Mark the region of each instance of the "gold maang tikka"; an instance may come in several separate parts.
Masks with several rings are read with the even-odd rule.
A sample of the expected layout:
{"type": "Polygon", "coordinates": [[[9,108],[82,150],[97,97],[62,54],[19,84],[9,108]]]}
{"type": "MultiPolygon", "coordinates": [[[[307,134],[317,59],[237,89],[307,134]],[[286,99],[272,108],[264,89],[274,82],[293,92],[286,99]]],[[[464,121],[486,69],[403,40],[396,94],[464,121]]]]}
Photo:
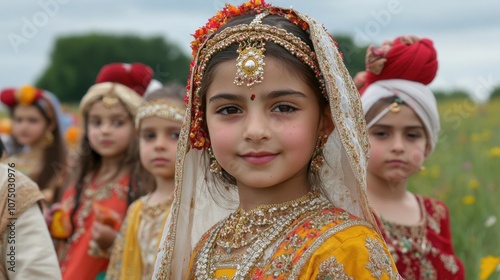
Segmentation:
{"type": "Polygon", "coordinates": [[[393,113],[399,113],[401,109],[399,105],[402,104],[403,104],[403,100],[401,98],[397,97],[393,100],[395,101],[390,105],[390,111],[393,113]]]}
{"type": "MultiPolygon", "coordinates": [[[[247,87],[251,88],[256,83],[260,83],[264,80],[263,73],[264,75],[265,42],[261,40],[259,41],[252,41],[249,39],[240,43],[237,51],[239,55],[236,60],[237,72],[234,80],[234,84],[240,86],[246,83],[247,87]]],[[[266,12],[257,15],[254,20],[249,25],[253,26],[262,24],[262,19],[269,14],[266,12]]]]}
{"type": "Polygon", "coordinates": [[[116,95],[113,90],[114,90],[114,85],[109,92],[104,95],[103,94],[102,101],[103,103],[106,108],[110,108],[118,103],[119,101],[118,97],[116,95]]]}

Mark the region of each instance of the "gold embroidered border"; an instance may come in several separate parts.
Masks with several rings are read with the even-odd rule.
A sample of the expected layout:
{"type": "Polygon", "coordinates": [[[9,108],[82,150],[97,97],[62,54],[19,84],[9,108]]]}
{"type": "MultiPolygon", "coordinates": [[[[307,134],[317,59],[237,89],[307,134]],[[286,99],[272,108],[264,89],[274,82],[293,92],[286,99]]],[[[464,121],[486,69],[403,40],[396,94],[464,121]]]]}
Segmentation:
{"type": "Polygon", "coordinates": [[[319,249],[320,246],[323,245],[326,240],[338,233],[351,227],[360,225],[361,226],[365,226],[369,228],[373,227],[367,222],[363,220],[350,220],[342,223],[334,227],[327,230],[319,237],[314,241],[304,253],[300,259],[293,268],[289,276],[289,279],[298,279],[300,273],[304,266],[310,259],[314,252],[319,249]]]}

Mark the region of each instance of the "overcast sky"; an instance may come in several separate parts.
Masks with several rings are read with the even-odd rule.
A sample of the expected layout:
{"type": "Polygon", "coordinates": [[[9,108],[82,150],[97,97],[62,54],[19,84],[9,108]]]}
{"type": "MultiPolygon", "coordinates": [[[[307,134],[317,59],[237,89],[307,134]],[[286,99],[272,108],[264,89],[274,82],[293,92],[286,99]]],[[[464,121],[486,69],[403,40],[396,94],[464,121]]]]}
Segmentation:
{"type": "MultiPolygon", "coordinates": [[[[500,0],[457,0],[451,1],[423,0],[269,0],[266,2],[285,7],[292,7],[311,16],[320,22],[333,34],[351,34],[359,44],[380,44],[383,40],[406,34],[412,34],[433,39],[438,52],[439,68],[437,77],[431,85],[433,89],[448,90],[463,88],[474,94],[480,99],[486,97],[494,87],[500,86],[500,0]]],[[[44,0],[22,1],[0,0],[0,88],[34,83],[48,65],[54,42],[58,36],[96,32],[124,34],[133,34],[141,36],[162,36],[171,42],[177,43],[188,53],[192,33],[227,2],[236,5],[244,2],[233,0],[226,1],[192,0],[120,0],[44,0]]]]}

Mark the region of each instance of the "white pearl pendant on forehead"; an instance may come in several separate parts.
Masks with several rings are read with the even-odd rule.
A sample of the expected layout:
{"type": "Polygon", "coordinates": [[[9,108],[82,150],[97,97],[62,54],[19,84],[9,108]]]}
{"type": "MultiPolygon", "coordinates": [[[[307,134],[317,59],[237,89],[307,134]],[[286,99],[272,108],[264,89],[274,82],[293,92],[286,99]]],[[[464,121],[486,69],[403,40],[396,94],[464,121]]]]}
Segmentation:
{"type": "Polygon", "coordinates": [[[249,88],[253,85],[257,83],[261,83],[264,78],[263,76],[264,72],[264,50],[264,43],[255,43],[251,45],[241,44],[238,50],[239,55],[237,59],[237,72],[234,80],[234,84],[240,86],[245,83],[249,88]],[[259,47],[256,45],[262,45],[259,47]]]}

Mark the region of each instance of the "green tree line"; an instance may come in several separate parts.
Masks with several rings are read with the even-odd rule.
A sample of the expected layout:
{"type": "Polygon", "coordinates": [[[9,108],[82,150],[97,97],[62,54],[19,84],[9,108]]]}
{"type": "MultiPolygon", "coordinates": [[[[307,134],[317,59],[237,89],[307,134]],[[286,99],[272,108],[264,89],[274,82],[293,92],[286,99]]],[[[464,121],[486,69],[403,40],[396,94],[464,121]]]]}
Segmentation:
{"type": "Polygon", "coordinates": [[[102,66],[109,63],[120,62],[126,63],[141,62],[151,67],[155,73],[154,78],[163,83],[170,82],[176,82],[185,83],[188,75],[190,58],[176,45],[168,43],[161,37],[154,37],[146,38],[130,35],[89,34],[78,36],[65,36],[57,39],[50,57],[50,63],[36,83],[37,87],[43,88],[55,93],[63,102],[79,102],[90,86],[94,84],[98,73],[102,66]]]}

